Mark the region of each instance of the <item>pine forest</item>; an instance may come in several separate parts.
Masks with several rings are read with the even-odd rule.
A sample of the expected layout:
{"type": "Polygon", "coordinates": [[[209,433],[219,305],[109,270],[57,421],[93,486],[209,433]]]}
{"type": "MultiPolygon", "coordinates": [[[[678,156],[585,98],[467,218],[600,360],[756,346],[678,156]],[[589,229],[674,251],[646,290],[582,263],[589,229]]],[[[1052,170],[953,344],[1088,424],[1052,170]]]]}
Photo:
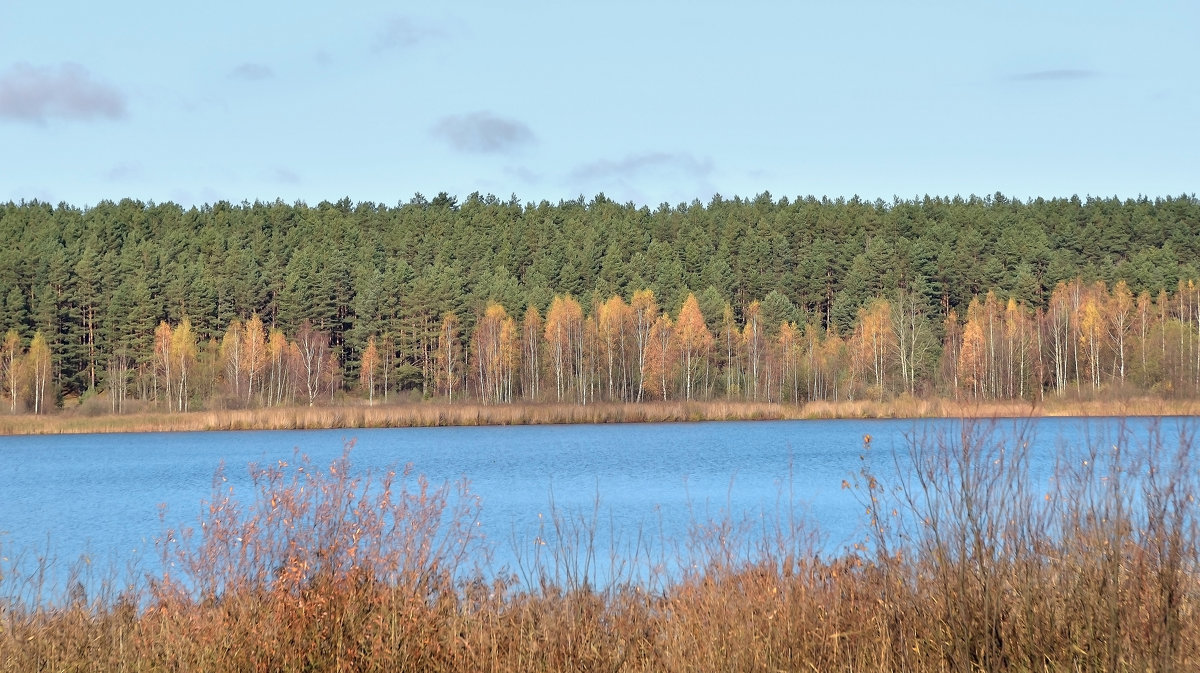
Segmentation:
{"type": "Polygon", "coordinates": [[[536,204],[473,194],[461,201],[445,193],[392,206],[354,202],[213,204],[199,209],[126,200],[85,207],[29,202],[0,204],[0,391],[6,412],[39,414],[78,404],[113,413],[402,401],[569,402],[730,399],[788,403],[910,397],[1037,400],[1134,392],[1170,398],[1200,397],[1200,202],[1194,197],[1013,200],[1002,195],[881,201],[760,196],[649,208],[595,198],[536,204]]]}

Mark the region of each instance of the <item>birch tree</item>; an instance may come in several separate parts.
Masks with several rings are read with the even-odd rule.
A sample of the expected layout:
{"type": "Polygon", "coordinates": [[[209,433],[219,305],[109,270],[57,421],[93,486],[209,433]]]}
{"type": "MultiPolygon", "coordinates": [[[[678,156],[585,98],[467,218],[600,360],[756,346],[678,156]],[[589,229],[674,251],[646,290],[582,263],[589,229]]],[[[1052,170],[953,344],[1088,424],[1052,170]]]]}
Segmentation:
{"type": "Polygon", "coordinates": [[[633,316],[635,347],[638,364],[637,400],[641,401],[646,379],[646,358],[650,344],[650,332],[657,318],[658,308],[653,291],[649,289],[643,289],[634,292],[631,301],[633,316]]]}
{"type": "Polygon", "coordinates": [[[668,386],[668,380],[671,375],[672,365],[676,358],[674,352],[677,346],[674,327],[671,318],[665,313],[661,313],[651,327],[646,365],[647,376],[644,385],[649,386],[651,391],[657,393],[663,401],[669,398],[668,386]]]}
{"type": "Polygon", "coordinates": [[[174,382],[173,371],[174,367],[173,346],[173,331],[170,325],[165,321],[161,321],[154,332],[154,397],[156,406],[158,402],[158,391],[160,379],[166,396],[168,410],[173,408],[173,388],[174,382]]]}
{"type": "Polygon", "coordinates": [[[359,377],[362,388],[367,392],[369,405],[373,405],[375,389],[375,380],[379,362],[379,355],[375,335],[371,334],[368,338],[367,344],[361,355],[359,377]]]}
{"type": "Polygon", "coordinates": [[[306,319],[301,323],[297,333],[296,343],[298,348],[300,363],[304,373],[305,383],[305,390],[307,394],[308,406],[313,406],[316,399],[320,392],[326,360],[329,341],[328,334],[314,329],[310,321],[306,319]]]}
{"type": "Polygon", "coordinates": [[[261,387],[261,376],[269,360],[268,356],[265,330],[261,319],[255,312],[245,324],[242,335],[242,344],[240,350],[242,361],[241,369],[247,379],[246,398],[247,403],[252,403],[255,383],[258,379],[261,387]]]}
{"type": "Polygon", "coordinates": [[[526,310],[522,324],[522,355],[523,387],[526,400],[537,400],[540,396],[541,366],[541,353],[543,329],[543,320],[537,308],[530,304],[526,310]]]}
{"type": "Polygon", "coordinates": [[[10,329],[6,332],[3,342],[0,346],[0,379],[3,383],[3,393],[8,399],[10,413],[16,413],[21,381],[21,370],[22,350],[20,337],[16,329],[10,329]]]}
{"type": "Polygon", "coordinates": [[[1114,364],[1114,376],[1124,385],[1126,378],[1126,350],[1129,333],[1133,325],[1134,300],[1131,292],[1124,280],[1120,280],[1114,287],[1109,298],[1106,314],[1108,321],[1108,329],[1115,353],[1114,364]]]}
{"type": "Polygon", "coordinates": [[[460,375],[461,346],[459,321],[457,316],[453,311],[445,314],[438,332],[436,361],[437,365],[439,388],[451,404],[453,402],[456,385],[460,375]]]}
{"type": "Polygon", "coordinates": [[[182,412],[190,409],[189,381],[197,356],[197,344],[190,320],[185,316],[171,335],[171,356],[175,363],[176,390],[175,391],[176,409],[182,412]]]}
{"type": "Polygon", "coordinates": [[[51,355],[49,345],[39,329],[32,339],[26,358],[26,367],[31,376],[32,390],[33,412],[37,414],[45,413],[46,396],[51,374],[51,355]]]}
{"type": "Polygon", "coordinates": [[[714,338],[707,326],[694,293],[689,293],[682,306],[675,327],[680,354],[684,383],[685,400],[693,400],[693,384],[701,364],[706,360],[714,342],[714,338]]]}

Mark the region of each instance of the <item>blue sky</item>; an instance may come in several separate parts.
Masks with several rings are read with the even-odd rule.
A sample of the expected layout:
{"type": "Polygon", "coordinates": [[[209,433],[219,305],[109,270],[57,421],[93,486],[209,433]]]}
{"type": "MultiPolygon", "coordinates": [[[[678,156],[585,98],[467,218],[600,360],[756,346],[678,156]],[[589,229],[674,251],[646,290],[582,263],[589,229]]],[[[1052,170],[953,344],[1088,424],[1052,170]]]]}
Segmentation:
{"type": "Polygon", "coordinates": [[[414,193],[488,194],[536,202],[605,194],[618,201],[654,206],[736,195],[894,197],[1004,193],[1014,197],[1175,195],[1196,192],[1200,170],[1200,2],[893,2],[858,0],[835,2],[420,2],[58,2],[11,0],[0,4],[0,200],[39,200],[83,206],[123,197],[197,205],[218,200],[407,202],[414,193]]]}

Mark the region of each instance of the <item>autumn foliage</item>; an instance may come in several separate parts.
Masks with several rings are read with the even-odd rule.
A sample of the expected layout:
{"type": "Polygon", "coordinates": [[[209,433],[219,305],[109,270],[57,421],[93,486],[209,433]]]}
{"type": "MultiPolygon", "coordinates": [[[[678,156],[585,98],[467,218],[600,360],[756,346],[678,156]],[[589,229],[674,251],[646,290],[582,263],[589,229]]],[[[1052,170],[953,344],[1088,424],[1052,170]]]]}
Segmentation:
{"type": "MultiPolygon", "coordinates": [[[[676,310],[663,310],[651,289],[635,291],[628,302],[618,294],[586,305],[567,293],[553,296],[544,315],[537,306],[526,306],[519,320],[495,300],[469,319],[452,312],[439,318],[435,336],[416,354],[404,350],[414,342],[403,334],[369,332],[355,361],[343,362],[331,334],[303,321],[293,335],[266,323],[256,314],[231,321],[219,339],[200,340],[187,316],[176,324],[162,320],[152,334],[152,358],[143,364],[124,351],[113,354],[104,379],[112,412],[152,409],[180,412],[201,408],[242,408],[328,404],[358,397],[370,405],[391,399],[437,398],[447,402],[480,401],[488,404],[558,402],[574,403],[717,400],[795,404],[895,399],[900,396],[1044,402],[1048,397],[1083,399],[1143,394],[1186,399],[1200,393],[1200,292],[1194,282],[1181,282],[1175,292],[1133,296],[1127,284],[1084,283],[1078,279],[1055,287],[1044,309],[989,292],[970,301],[962,318],[953,309],[941,320],[915,291],[872,299],[859,309],[848,333],[818,314],[807,315],[770,301],[753,300],[739,310],[728,303],[706,316],[696,295],[690,292],[676,310]]],[[[54,407],[54,352],[39,334],[27,343],[11,329],[0,344],[0,393],[9,412],[44,413],[54,407]]]]}

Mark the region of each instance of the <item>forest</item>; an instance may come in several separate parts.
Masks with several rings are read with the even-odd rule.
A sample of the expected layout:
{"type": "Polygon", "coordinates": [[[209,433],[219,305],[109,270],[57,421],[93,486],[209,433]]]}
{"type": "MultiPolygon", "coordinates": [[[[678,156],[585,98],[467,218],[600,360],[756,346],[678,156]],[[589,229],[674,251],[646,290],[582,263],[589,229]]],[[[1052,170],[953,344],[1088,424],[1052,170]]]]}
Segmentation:
{"type": "Polygon", "coordinates": [[[30,202],[0,204],[0,396],[8,413],[44,413],[78,404],[97,412],[212,409],[429,399],[491,403],[732,399],[792,403],[814,400],[892,399],[899,396],[1039,400],[1052,396],[1101,396],[1133,391],[1166,397],[1200,397],[1200,202],[1194,197],[1010,199],[1002,195],[881,200],[754,197],[643,207],[596,197],[537,204],[472,194],[462,201],[444,193],[390,206],[368,202],[218,203],[197,208],[125,200],[86,207],[30,202]]]}

